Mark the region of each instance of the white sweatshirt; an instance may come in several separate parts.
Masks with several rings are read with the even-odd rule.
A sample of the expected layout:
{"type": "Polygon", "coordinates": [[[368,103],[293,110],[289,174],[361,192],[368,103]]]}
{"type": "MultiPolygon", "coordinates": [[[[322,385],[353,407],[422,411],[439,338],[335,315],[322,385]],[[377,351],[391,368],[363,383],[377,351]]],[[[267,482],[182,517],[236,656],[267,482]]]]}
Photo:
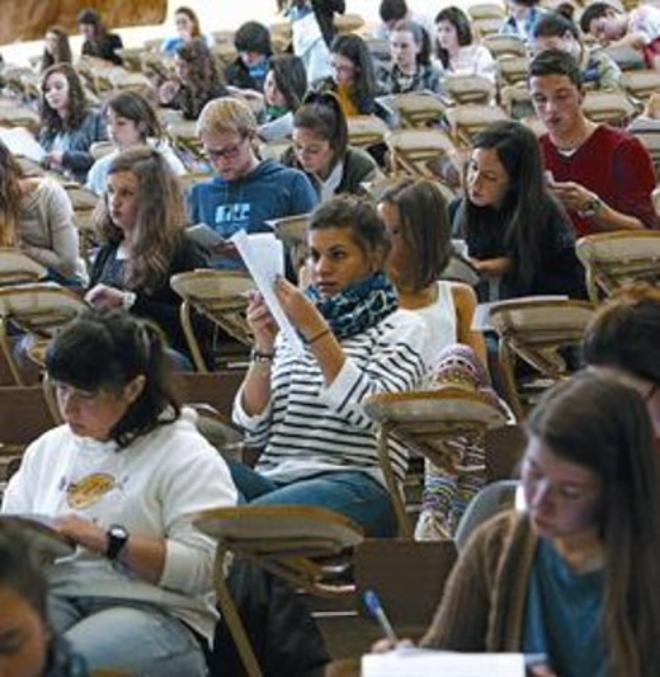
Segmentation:
{"type": "Polygon", "coordinates": [[[79,547],[73,557],[57,561],[49,572],[50,592],[64,596],[97,596],[146,601],[161,606],[211,640],[217,615],[212,602],[212,576],[215,542],[194,528],[189,515],[197,511],[236,505],[237,493],[225,461],[195,428],[195,412],[184,409],[180,418],[173,423],[163,425],[119,451],[115,442],[102,442],[74,435],[66,424],[44,434],[27,448],[20,470],[11,478],[2,505],[3,513],[37,513],[53,517],[72,513],[93,521],[105,529],[114,524],[121,524],[132,534],[150,538],[165,538],[166,558],[159,586],[139,578],[124,565],[79,547]]]}

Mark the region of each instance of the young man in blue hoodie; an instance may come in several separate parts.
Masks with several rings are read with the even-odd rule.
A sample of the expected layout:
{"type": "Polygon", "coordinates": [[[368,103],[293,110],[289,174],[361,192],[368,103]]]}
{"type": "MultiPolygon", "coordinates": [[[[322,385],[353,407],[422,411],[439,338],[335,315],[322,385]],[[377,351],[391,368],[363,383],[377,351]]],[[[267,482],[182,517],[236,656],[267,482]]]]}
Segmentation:
{"type": "MultiPolygon", "coordinates": [[[[258,124],[248,105],[238,98],[227,97],[210,101],[201,112],[197,125],[197,132],[205,154],[216,174],[215,178],[192,185],[188,197],[191,224],[205,223],[224,238],[228,238],[242,228],[249,233],[271,231],[265,220],[308,213],[315,207],[318,201],[317,193],[304,172],[286,167],[274,160],[260,160],[255,151],[258,124]]],[[[235,268],[240,266],[238,254],[231,243],[217,245],[212,251],[214,255],[213,266],[219,268],[235,268]]]]}

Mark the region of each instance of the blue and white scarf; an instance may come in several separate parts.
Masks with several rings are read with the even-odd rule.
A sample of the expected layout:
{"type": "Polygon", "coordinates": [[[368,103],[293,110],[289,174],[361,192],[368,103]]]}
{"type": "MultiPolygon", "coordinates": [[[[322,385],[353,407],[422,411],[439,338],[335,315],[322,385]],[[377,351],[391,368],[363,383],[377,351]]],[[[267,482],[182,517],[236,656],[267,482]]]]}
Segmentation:
{"type": "Polygon", "coordinates": [[[382,271],[374,274],[354,284],[350,285],[340,292],[328,298],[322,298],[314,285],[307,288],[306,294],[315,304],[328,323],[335,336],[339,340],[357,335],[378,323],[398,308],[398,295],[394,286],[387,276],[382,271]]]}

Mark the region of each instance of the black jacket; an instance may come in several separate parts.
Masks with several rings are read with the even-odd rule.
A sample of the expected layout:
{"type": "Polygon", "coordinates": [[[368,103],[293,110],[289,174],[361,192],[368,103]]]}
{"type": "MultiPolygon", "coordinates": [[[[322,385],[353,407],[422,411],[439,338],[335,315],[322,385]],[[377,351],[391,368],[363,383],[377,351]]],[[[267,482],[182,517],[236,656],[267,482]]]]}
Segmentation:
{"type": "MultiPolygon", "coordinates": [[[[167,275],[157,289],[147,292],[132,289],[136,294],[136,300],[131,309],[131,313],[154,322],[162,329],[172,347],[183,354],[189,354],[179,317],[179,308],[182,300],[170,286],[170,277],[177,273],[189,271],[199,268],[208,268],[210,264],[208,252],[195,242],[184,236],[178,249],[172,258],[167,275]]],[[[109,244],[100,248],[94,261],[90,275],[90,289],[100,283],[119,289],[125,290],[123,261],[117,261],[118,244],[109,244]]]]}
{"type": "Polygon", "coordinates": [[[329,48],[336,34],[336,30],[333,21],[335,13],[345,14],[345,0],[311,0],[311,4],[316,18],[326,43],[329,48]]]}

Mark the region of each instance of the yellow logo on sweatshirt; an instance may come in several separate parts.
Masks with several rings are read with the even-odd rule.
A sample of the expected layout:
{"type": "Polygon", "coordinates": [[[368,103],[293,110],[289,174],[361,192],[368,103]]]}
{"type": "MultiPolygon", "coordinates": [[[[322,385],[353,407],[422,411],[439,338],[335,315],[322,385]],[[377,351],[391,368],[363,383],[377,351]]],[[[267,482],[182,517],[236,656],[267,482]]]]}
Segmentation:
{"type": "Polygon", "coordinates": [[[111,475],[104,473],[96,473],[87,476],[81,479],[77,482],[70,483],[67,488],[67,502],[70,508],[77,509],[86,508],[96,503],[100,500],[116,486],[115,479],[111,475]]]}

